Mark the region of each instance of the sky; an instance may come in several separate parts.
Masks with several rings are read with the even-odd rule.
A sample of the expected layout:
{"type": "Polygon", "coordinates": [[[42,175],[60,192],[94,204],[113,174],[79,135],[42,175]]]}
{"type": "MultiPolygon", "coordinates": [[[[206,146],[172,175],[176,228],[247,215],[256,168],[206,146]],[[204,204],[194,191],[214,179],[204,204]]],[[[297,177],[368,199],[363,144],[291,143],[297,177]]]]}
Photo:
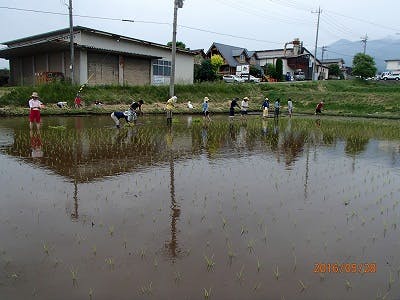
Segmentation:
{"type": "MultiPolygon", "coordinates": [[[[177,40],[185,43],[187,48],[208,50],[213,42],[221,43],[245,48],[252,50],[280,49],[295,38],[299,38],[307,49],[313,52],[316,40],[318,9],[321,8],[317,47],[331,44],[336,41],[342,39],[353,41],[360,41],[360,53],[362,49],[361,39],[367,35],[369,41],[389,37],[400,39],[400,21],[398,14],[400,7],[399,0],[286,0],[184,0],[183,8],[178,10],[177,40]]],[[[164,44],[172,40],[173,6],[175,0],[114,0],[110,1],[100,0],[73,0],[72,4],[74,17],[74,24],[134,38],[164,44]],[[124,18],[136,22],[124,22],[124,18]]],[[[68,8],[68,0],[43,0],[39,1],[25,0],[6,1],[0,0],[0,43],[64,28],[69,27],[68,8]]],[[[8,67],[8,61],[0,58],[0,68],[8,67]]]]}

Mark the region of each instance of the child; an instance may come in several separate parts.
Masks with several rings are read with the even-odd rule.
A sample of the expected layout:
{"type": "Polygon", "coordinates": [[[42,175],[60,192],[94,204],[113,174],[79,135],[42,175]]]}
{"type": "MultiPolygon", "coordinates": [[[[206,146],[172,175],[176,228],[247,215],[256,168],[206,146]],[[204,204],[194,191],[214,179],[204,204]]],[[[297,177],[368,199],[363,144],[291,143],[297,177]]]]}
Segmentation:
{"type": "Polygon", "coordinates": [[[205,119],[207,118],[210,122],[211,120],[209,114],[209,105],[208,103],[209,99],[208,97],[204,97],[204,101],[202,105],[203,117],[205,119]]]}
{"type": "Polygon", "coordinates": [[[322,100],[321,102],[317,104],[315,112],[315,115],[323,113],[322,112],[322,111],[324,103],[322,100]]]}
{"type": "Polygon", "coordinates": [[[280,100],[279,98],[275,101],[274,106],[274,118],[278,118],[279,117],[280,109],[280,100]]]}
{"type": "Polygon", "coordinates": [[[128,110],[123,112],[121,111],[116,111],[112,113],[111,112],[111,117],[114,121],[116,125],[117,128],[120,128],[120,122],[119,120],[123,118],[125,119],[127,123],[131,122],[136,120],[137,117],[135,111],[133,111],[130,107],[128,110]]]}
{"type": "Polygon", "coordinates": [[[33,123],[36,123],[37,130],[41,129],[40,128],[41,120],[41,116],[40,111],[42,107],[44,107],[43,103],[39,100],[39,97],[37,92],[33,92],[29,101],[29,106],[30,110],[29,117],[30,124],[29,125],[31,131],[33,128],[33,123]]]}
{"type": "Polygon", "coordinates": [[[243,117],[247,115],[247,111],[249,107],[248,100],[249,102],[249,98],[248,97],[244,97],[241,103],[241,116],[243,117]]]}
{"type": "Polygon", "coordinates": [[[289,98],[288,101],[288,112],[290,119],[292,116],[293,108],[293,104],[291,98],[289,98]]]}
{"type": "Polygon", "coordinates": [[[266,118],[268,117],[269,103],[269,99],[267,98],[265,98],[263,103],[262,105],[263,113],[263,117],[266,118]]]}

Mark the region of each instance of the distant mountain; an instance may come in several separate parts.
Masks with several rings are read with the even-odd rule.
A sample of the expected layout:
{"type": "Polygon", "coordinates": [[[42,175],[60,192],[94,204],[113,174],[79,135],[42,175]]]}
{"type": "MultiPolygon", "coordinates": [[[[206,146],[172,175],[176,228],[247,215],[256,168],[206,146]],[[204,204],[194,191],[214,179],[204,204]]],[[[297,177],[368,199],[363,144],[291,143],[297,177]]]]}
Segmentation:
{"type": "MultiPolygon", "coordinates": [[[[397,37],[388,37],[383,39],[375,40],[368,40],[366,47],[366,53],[374,58],[378,72],[385,71],[386,67],[385,60],[392,59],[400,59],[400,39],[397,37]]],[[[324,59],[344,58],[345,65],[351,67],[354,55],[358,53],[363,52],[363,44],[359,41],[351,41],[342,39],[330,45],[327,45],[327,50],[324,54],[324,59]]],[[[317,57],[320,58],[322,57],[322,52],[320,47],[319,49],[317,57]]]]}

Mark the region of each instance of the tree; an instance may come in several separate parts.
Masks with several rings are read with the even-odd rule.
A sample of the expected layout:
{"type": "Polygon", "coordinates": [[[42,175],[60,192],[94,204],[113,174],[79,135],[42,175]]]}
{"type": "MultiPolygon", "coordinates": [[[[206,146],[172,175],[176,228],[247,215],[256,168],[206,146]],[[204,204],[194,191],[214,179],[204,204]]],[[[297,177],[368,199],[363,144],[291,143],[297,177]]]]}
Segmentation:
{"type": "Polygon", "coordinates": [[[270,63],[264,66],[265,70],[265,74],[275,79],[276,79],[276,69],[274,65],[270,63]]]}
{"type": "Polygon", "coordinates": [[[258,66],[250,65],[250,75],[260,78],[263,77],[263,70],[258,66]]]}
{"type": "Polygon", "coordinates": [[[210,60],[208,59],[203,61],[202,61],[201,65],[195,65],[194,73],[194,77],[195,81],[212,81],[216,79],[216,75],[215,71],[214,71],[210,60]]]}
{"type": "Polygon", "coordinates": [[[375,76],[377,70],[374,59],[370,56],[362,53],[359,53],[354,56],[353,61],[353,70],[352,74],[355,76],[359,76],[364,79],[366,78],[375,76]]]}
{"type": "Polygon", "coordinates": [[[332,76],[339,77],[341,75],[341,71],[338,64],[333,64],[329,66],[329,75],[332,76]]]}
{"type": "MultiPolygon", "coordinates": [[[[183,50],[187,49],[185,43],[181,42],[182,41],[177,41],[176,43],[176,47],[180,49],[185,49],[183,50]]],[[[172,41],[170,42],[168,42],[167,45],[168,47],[172,47],[172,41]]]]}
{"type": "Polygon", "coordinates": [[[214,55],[212,56],[211,57],[211,64],[214,71],[217,74],[220,68],[224,63],[224,59],[219,55],[214,55]]]}
{"type": "Polygon", "coordinates": [[[279,81],[281,81],[283,76],[283,63],[282,59],[278,58],[276,61],[276,67],[275,65],[276,71],[276,76],[275,78],[279,81]]]}

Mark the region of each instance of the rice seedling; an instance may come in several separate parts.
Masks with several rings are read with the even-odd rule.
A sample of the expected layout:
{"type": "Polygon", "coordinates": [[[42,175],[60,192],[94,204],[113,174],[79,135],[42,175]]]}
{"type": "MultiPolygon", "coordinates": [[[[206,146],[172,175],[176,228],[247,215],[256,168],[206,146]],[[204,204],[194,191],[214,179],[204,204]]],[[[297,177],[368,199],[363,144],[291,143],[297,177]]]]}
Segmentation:
{"type": "Polygon", "coordinates": [[[180,272],[178,270],[177,272],[176,270],[174,279],[175,283],[178,283],[181,279],[182,277],[180,272]]]}
{"type": "Polygon", "coordinates": [[[43,248],[44,253],[47,255],[49,255],[50,250],[46,243],[44,242],[42,242],[43,248]]]}
{"type": "Polygon", "coordinates": [[[147,285],[143,286],[139,289],[139,293],[142,295],[150,295],[148,296],[152,295],[153,291],[152,282],[151,282],[147,285]]]}
{"type": "Polygon", "coordinates": [[[93,298],[93,294],[94,292],[92,288],[90,288],[89,291],[89,300],[92,300],[93,298]]]}
{"type": "Polygon", "coordinates": [[[306,290],[306,285],[300,280],[298,280],[298,281],[300,285],[300,292],[302,292],[306,290]]]}
{"type": "Polygon", "coordinates": [[[95,257],[97,253],[97,249],[95,244],[92,248],[92,252],[95,257]]]}
{"type": "Polygon", "coordinates": [[[113,270],[114,268],[114,264],[115,266],[114,262],[114,258],[110,257],[108,258],[106,258],[105,261],[108,266],[109,266],[110,270],[113,270]]]}
{"type": "Polygon", "coordinates": [[[351,282],[349,280],[345,280],[346,288],[347,290],[351,290],[352,288],[351,282]]]}
{"type": "Polygon", "coordinates": [[[261,265],[259,258],[257,258],[257,272],[260,272],[262,266],[261,265]]]}
{"type": "Polygon", "coordinates": [[[261,282],[257,282],[259,283],[255,283],[254,287],[253,288],[254,293],[255,292],[260,289],[261,285],[261,282]]]}
{"type": "Polygon", "coordinates": [[[244,266],[243,264],[239,272],[236,273],[236,277],[238,280],[239,281],[243,281],[244,278],[243,277],[244,266]]]}
{"type": "Polygon", "coordinates": [[[213,269],[215,265],[215,263],[213,259],[214,259],[214,255],[210,256],[212,257],[210,258],[206,255],[204,255],[204,257],[206,261],[207,272],[208,271],[209,271],[213,269]]]}
{"type": "Polygon", "coordinates": [[[274,273],[276,280],[278,280],[280,276],[279,270],[277,265],[276,268],[274,272],[274,273]]]}
{"type": "Polygon", "coordinates": [[[72,279],[73,286],[77,286],[78,275],[78,271],[77,267],[75,270],[73,267],[70,267],[70,271],[72,279]]]}
{"type": "Polygon", "coordinates": [[[209,298],[211,294],[211,287],[207,290],[208,289],[204,288],[204,299],[209,299],[209,298]]]}

